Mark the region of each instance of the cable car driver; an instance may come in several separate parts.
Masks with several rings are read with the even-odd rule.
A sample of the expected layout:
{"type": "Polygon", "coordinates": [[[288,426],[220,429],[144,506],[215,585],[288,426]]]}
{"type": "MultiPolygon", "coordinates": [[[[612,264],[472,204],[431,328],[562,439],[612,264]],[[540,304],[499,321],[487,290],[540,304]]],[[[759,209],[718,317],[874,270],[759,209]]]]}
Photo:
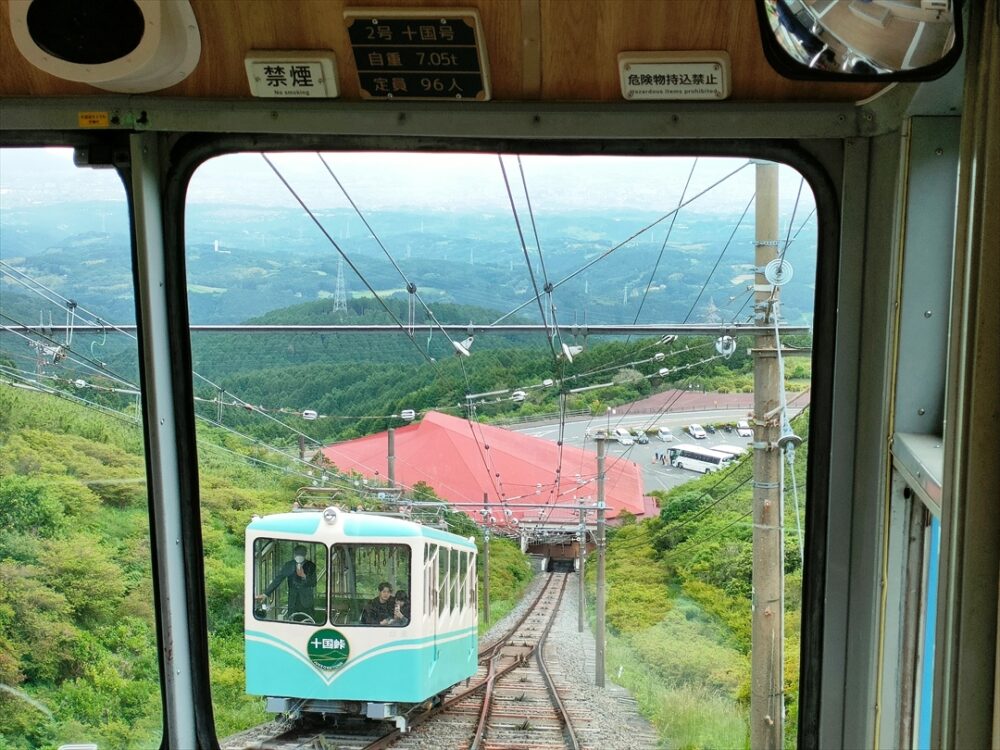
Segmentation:
{"type": "Polygon", "coordinates": [[[296,545],[293,550],[293,559],[283,564],[271,582],[265,589],[263,593],[256,596],[257,602],[262,602],[276,590],[282,582],[287,580],[288,603],[286,619],[292,620],[295,614],[304,615],[311,620],[314,613],[314,596],[317,579],[315,563],[306,559],[307,550],[304,545],[296,545]]]}

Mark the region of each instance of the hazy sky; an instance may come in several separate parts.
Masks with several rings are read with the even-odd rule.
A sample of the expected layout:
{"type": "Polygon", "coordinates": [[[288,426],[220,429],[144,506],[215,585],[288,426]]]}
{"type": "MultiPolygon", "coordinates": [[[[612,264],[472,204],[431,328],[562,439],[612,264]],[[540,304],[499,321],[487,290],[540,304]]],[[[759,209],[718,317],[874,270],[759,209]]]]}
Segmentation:
{"type": "MultiPolygon", "coordinates": [[[[362,211],[391,208],[462,212],[492,212],[511,210],[502,171],[496,154],[392,153],[326,153],[325,160],[362,211]]],[[[521,168],[534,211],[639,209],[664,213],[677,205],[694,160],[690,157],[528,156],[503,156],[509,184],[519,211],[526,209],[521,168]]],[[[0,209],[29,204],[49,204],[67,200],[123,200],[123,191],[117,175],[111,171],[74,168],[71,149],[0,149],[0,209]]],[[[188,192],[191,203],[295,207],[297,203],[259,153],[216,157],[198,168],[188,192]]],[[[348,207],[347,200],[315,153],[274,154],[272,161],[310,208],[348,207]]],[[[729,214],[742,211],[754,189],[754,166],[749,167],[689,205],[691,212],[729,214]]],[[[704,158],[699,160],[686,195],[689,199],[744,163],[744,159],[704,158]]],[[[783,215],[790,214],[801,181],[797,172],[787,167],[780,167],[780,203],[783,215]]],[[[809,186],[804,187],[796,216],[803,217],[814,207],[809,186]]]]}

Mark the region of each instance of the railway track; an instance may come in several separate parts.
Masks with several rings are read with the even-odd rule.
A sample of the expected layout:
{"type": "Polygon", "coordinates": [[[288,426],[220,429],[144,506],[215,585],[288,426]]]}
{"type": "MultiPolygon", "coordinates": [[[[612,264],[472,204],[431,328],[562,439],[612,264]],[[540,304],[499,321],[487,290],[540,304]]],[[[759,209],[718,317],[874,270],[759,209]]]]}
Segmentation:
{"type": "Polygon", "coordinates": [[[307,716],[287,729],[245,733],[224,743],[225,748],[243,747],[264,750],[303,750],[315,748],[336,748],[340,750],[409,750],[413,748],[462,747],[471,750],[524,750],[528,748],[569,748],[579,750],[579,744],[558,692],[545,666],[543,656],[544,642],[559,606],[568,575],[550,574],[549,579],[522,617],[500,637],[480,649],[478,674],[458,687],[439,705],[411,716],[409,732],[385,731],[385,726],[359,720],[325,721],[307,716]]]}
{"type": "Polygon", "coordinates": [[[440,706],[412,723],[410,732],[404,734],[395,732],[369,745],[365,750],[406,749],[435,747],[466,747],[470,750],[522,750],[528,748],[569,748],[579,750],[579,745],[559,694],[544,664],[543,653],[544,642],[559,606],[568,576],[553,574],[532,606],[512,629],[492,646],[481,651],[480,668],[475,678],[440,706]]]}

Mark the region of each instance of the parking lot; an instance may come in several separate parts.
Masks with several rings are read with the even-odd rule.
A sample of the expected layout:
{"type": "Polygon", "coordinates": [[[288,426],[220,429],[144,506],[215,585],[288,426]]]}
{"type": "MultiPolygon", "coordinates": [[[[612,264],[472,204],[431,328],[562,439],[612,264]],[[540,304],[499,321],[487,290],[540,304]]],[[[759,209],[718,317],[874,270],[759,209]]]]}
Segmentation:
{"type": "MultiPolygon", "coordinates": [[[[642,469],[645,492],[670,489],[702,475],[698,473],[665,465],[655,460],[655,455],[665,453],[669,446],[681,443],[690,443],[709,448],[714,445],[727,444],[745,448],[752,442],[752,437],[739,437],[734,428],[730,433],[720,429],[702,439],[694,439],[684,429],[694,422],[705,427],[717,423],[735,424],[737,419],[746,419],[746,413],[732,410],[716,410],[692,412],[676,412],[658,416],[649,414],[625,414],[626,406],[602,418],[584,419],[565,423],[564,443],[596,452],[594,437],[599,429],[611,432],[617,427],[623,427],[633,432],[637,429],[644,431],[667,426],[674,436],[673,442],[664,442],[651,435],[647,444],[623,445],[612,439],[607,440],[607,461],[623,458],[635,462],[642,469]],[[589,428],[592,437],[586,437],[589,428]]],[[[558,439],[559,428],[557,423],[517,428],[518,432],[554,441],[558,439]]]]}

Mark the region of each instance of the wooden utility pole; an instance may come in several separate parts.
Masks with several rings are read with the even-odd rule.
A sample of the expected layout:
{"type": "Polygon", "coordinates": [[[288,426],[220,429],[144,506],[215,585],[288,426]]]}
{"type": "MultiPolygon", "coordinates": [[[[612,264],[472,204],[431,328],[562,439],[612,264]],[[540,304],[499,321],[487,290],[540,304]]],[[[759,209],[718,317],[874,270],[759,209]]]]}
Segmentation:
{"type": "Polygon", "coordinates": [[[579,595],[578,618],[578,632],[583,632],[585,619],[585,592],[584,569],[584,555],[586,543],[585,509],[581,507],[579,512],[580,514],[580,524],[578,538],[578,587],[579,595]]]}
{"type": "Polygon", "coordinates": [[[605,683],[605,574],[605,449],[606,439],[597,438],[597,509],[596,542],[598,555],[596,593],[595,662],[596,677],[595,684],[599,687],[604,687],[605,683]]]}
{"type": "Polygon", "coordinates": [[[388,472],[388,487],[395,487],[395,461],[394,438],[394,428],[389,428],[387,432],[388,438],[388,454],[387,458],[388,472]]]}
{"type": "MultiPolygon", "coordinates": [[[[779,372],[777,356],[778,341],[774,333],[755,336],[754,369],[754,413],[753,514],[751,701],[750,750],[781,750],[783,738],[783,683],[784,667],[783,644],[783,562],[782,493],[780,484],[781,454],[778,448],[781,421],[779,372]]],[[[774,325],[778,301],[778,287],[770,284],[763,273],[767,264],[778,256],[778,164],[766,162],[756,162],[756,233],[754,311],[755,325],[774,325]]]]}
{"type": "MultiPolygon", "coordinates": [[[[490,623],[490,589],[489,584],[490,562],[490,529],[488,521],[488,515],[484,519],[484,556],[483,579],[483,593],[484,621],[490,623]]],[[[484,507],[487,507],[487,494],[484,492],[484,507]]]]}

